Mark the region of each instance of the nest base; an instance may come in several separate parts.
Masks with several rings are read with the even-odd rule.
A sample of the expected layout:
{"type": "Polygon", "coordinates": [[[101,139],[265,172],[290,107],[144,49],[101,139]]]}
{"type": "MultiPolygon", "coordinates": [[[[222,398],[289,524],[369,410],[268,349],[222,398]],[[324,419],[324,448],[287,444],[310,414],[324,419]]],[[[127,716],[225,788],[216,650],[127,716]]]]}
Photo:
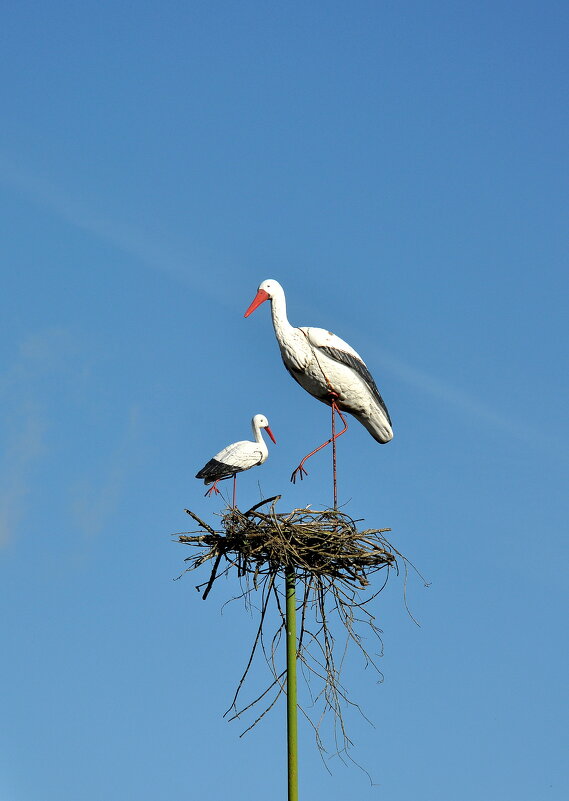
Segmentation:
{"type": "Polygon", "coordinates": [[[239,576],[250,575],[256,579],[263,575],[278,573],[284,574],[286,569],[292,567],[301,580],[318,577],[360,589],[369,586],[369,576],[382,568],[396,566],[396,552],[384,536],[390,528],[358,530],[356,520],[336,509],[315,510],[304,508],[282,513],[276,511],[276,504],[281,496],[275,496],[258,503],[245,512],[230,507],[222,516],[220,530],[215,530],[188,509],[184,510],[200,525],[200,531],[178,535],[178,542],[200,549],[200,553],[187,559],[190,571],[210,560],[215,562],[204,595],[205,599],[218,575],[219,564],[224,557],[229,567],[236,566],[239,576]]]}

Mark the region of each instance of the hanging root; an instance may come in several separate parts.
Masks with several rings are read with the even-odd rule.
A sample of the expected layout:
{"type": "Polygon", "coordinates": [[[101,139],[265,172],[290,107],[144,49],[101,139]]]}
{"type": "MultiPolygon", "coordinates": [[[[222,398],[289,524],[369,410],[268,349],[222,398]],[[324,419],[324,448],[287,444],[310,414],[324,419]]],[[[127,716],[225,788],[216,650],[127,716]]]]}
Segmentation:
{"type": "Polygon", "coordinates": [[[188,572],[211,560],[212,568],[209,579],[197,587],[205,600],[216,581],[234,568],[242,584],[242,596],[249,604],[255,591],[260,620],[247,664],[227,713],[231,721],[254,708],[262,710],[245,731],[250,731],[273,706],[286,688],[285,674],[279,664],[279,645],[285,633],[283,581],[286,567],[295,567],[300,618],[297,657],[311,697],[310,711],[300,708],[314,730],[321,753],[325,751],[321,735],[321,725],[328,712],[333,714],[335,751],[345,758],[351,742],[344,726],[343,710],[348,707],[360,708],[350,700],[341,678],[342,665],[349,645],[356,645],[367,666],[372,666],[381,681],[382,675],[375,660],[382,652],[381,632],[367,606],[385,586],[390,568],[398,569],[397,559],[408,561],[382,536],[391,529],[369,529],[358,531],[356,521],[341,511],[329,509],[318,511],[307,508],[277,514],[275,507],[280,495],[257,504],[244,513],[232,507],[221,516],[221,531],[215,530],[189,510],[185,510],[199,526],[199,531],[176,535],[179,542],[190,546],[197,551],[186,559],[188,572]],[[242,704],[240,696],[255,656],[260,650],[271,673],[271,683],[250,702],[242,704]],[[370,576],[385,569],[385,579],[378,589],[370,590],[370,576]],[[363,637],[366,632],[376,639],[375,654],[368,652],[363,637]]]}

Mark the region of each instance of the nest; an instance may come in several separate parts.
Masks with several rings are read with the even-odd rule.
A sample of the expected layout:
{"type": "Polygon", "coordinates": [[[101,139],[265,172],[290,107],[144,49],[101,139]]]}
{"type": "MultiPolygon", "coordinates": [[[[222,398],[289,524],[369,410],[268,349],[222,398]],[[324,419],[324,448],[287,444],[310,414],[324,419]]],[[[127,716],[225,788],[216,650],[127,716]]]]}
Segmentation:
{"type": "Polygon", "coordinates": [[[232,507],[222,517],[223,533],[216,531],[189,510],[185,510],[206,533],[195,535],[179,534],[179,542],[200,548],[201,553],[188,558],[191,570],[213,559],[214,567],[203,595],[205,599],[218,575],[217,571],[222,557],[238,569],[238,576],[251,575],[255,583],[260,576],[294,567],[299,579],[306,582],[312,577],[338,582],[348,587],[366,588],[369,584],[369,576],[380,569],[396,565],[396,557],[391,547],[382,535],[391,529],[369,529],[359,533],[355,521],[343,512],[329,509],[318,511],[307,508],[285,513],[277,513],[274,506],[281,496],[275,496],[254,506],[245,513],[232,507]],[[259,508],[270,504],[270,510],[261,512],[259,508]]]}
{"type": "Polygon", "coordinates": [[[321,726],[328,713],[332,713],[336,754],[347,755],[351,742],[346,732],[343,713],[347,706],[360,708],[350,700],[340,674],[348,646],[353,644],[364,660],[383,679],[376,660],[383,652],[381,633],[368,606],[384,587],[391,569],[399,570],[397,559],[408,562],[384,537],[389,528],[357,530],[357,521],[337,509],[314,510],[306,508],[280,513],[275,510],[279,495],[257,504],[245,512],[230,507],[221,517],[221,530],[216,530],[189,510],[184,510],[199,525],[199,530],[177,535],[180,542],[197,550],[186,559],[188,572],[208,563],[212,565],[208,579],[196,587],[206,599],[215,582],[234,570],[241,581],[241,598],[258,611],[258,625],[245,670],[239,681],[232,703],[226,714],[233,720],[259,706],[262,711],[243,733],[254,727],[286,690],[286,677],[279,646],[286,630],[282,576],[294,570],[300,623],[297,650],[297,660],[309,688],[310,708],[299,707],[313,727],[321,753],[326,752],[321,735],[321,726]],[[255,656],[260,650],[271,673],[271,683],[249,703],[243,704],[239,698],[255,656]],[[379,588],[371,589],[370,576],[381,570],[385,571],[385,579],[379,588]],[[376,645],[373,655],[365,644],[364,633],[372,635],[376,645]],[[276,608],[276,623],[272,614],[271,600],[276,608]]]}

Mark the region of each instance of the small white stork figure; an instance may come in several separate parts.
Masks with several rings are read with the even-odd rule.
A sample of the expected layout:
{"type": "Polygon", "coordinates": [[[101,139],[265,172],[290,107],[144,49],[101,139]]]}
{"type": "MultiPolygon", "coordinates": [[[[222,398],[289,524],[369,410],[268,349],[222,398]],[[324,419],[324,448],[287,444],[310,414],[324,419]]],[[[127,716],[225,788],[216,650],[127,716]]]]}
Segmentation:
{"type": "MultiPolygon", "coordinates": [[[[293,472],[291,478],[294,483],[298,473],[301,479],[307,472],[303,465],[309,457],[331,442],[335,445],[335,441],[348,427],[342,411],[351,413],[370,433],[378,443],[387,443],[394,437],[389,413],[373,378],[364,362],[357,352],[341,339],[325,329],[313,327],[293,327],[287,319],[285,294],[281,285],[274,278],[261,282],[254,300],[243,316],[247,317],[265,301],[270,299],[273,325],[284,365],[293,378],[309,393],[332,408],[332,437],[305,457],[293,472]],[[344,424],[344,429],[335,434],[334,415],[337,410],[344,424]]],[[[334,481],[335,501],[336,490],[334,481]]]]}
{"type": "Polygon", "coordinates": [[[251,424],[254,436],[254,441],[239,441],[229,445],[216,454],[196,475],[196,479],[203,479],[205,485],[214,484],[205,494],[220,493],[217,485],[219,481],[233,477],[233,507],[235,507],[236,489],[236,477],[237,473],[247,470],[257,465],[263,464],[268,457],[268,448],[261,434],[261,428],[266,429],[267,433],[275,444],[277,444],[266,417],[261,414],[256,414],[252,419],[251,424]]]}

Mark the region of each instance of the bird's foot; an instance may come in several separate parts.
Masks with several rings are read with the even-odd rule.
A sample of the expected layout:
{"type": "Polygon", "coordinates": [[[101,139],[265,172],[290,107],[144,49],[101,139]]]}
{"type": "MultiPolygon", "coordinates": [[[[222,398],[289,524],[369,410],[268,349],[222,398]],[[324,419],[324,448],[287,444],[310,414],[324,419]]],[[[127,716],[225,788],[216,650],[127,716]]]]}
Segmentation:
{"type": "Polygon", "coordinates": [[[290,481],[295,483],[298,476],[303,481],[304,475],[308,475],[308,471],[304,467],[302,463],[292,472],[290,481]]]}
{"type": "Polygon", "coordinates": [[[205,494],[204,493],[204,497],[208,497],[213,494],[221,494],[219,488],[218,490],[217,485],[218,481],[215,481],[211,488],[207,490],[205,494]]]}

